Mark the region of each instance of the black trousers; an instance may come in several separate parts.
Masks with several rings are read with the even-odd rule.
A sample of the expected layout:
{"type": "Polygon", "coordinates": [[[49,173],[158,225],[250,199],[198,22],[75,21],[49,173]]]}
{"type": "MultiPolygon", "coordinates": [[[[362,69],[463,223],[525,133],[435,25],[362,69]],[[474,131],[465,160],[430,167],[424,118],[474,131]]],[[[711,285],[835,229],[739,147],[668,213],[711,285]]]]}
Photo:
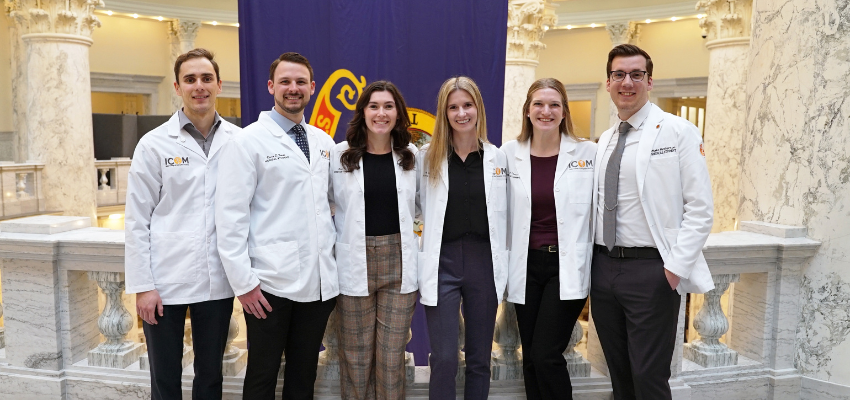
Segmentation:
{"type": "Polygon", "coordinates": [[[535,250],[529,250],[527,262],[527,272],[525,304],[515,304],[523,354],[523,370],[526,395],[528,400],[553,399],[572,399],[572,388],[566,361],[563,354],[567,347],[574,326],[586,302],[586,298],[574,300],[560,300],[559,264],[558,253],[552,253],[535,250]]]}
{"type": "Polygon", "coordinates": [[[273,295],[263,291],[264,296],[272,308],[271,312],[266,311],[267,319],[260,319],[248,313],[244,314],[247,327],[248,353],[248,364],[243,387],[243,400],[274,400],[276,383],[282,357],[285,350],[286,364],[284,373],[283,400],[313,400],[319,351],[328,319],[336,304],[336,297],[330,300],[301,303],[273,295]]]}
{"type": "Polygon", "coordinates": [[[615,400],[668,400],[672,398],[669,381],[671,374],[671,363],[675,345],[681,296],[671,288],[665,276],[663,259],[635,259],[611,258],[594,250],[591,274],[591,311],[599,339],[607,362],[615,400]]]}
{"type": "Polygon", "coordinates": [[[188,308],[191,321],[195,376],[193,381],[192,400],[222,399],[222,360],[225,349],[230,319],[233,308],[233,296],[229,298],[182,305],[163,305],[163,317],[156,315],[157,324],[153,326],[143,321],[143,329],[146,339],[148,357],[150,362],[151,390],[153,400],[182,400],[181,378],[182,374],[182,355],[185,320],[188,308]]]}

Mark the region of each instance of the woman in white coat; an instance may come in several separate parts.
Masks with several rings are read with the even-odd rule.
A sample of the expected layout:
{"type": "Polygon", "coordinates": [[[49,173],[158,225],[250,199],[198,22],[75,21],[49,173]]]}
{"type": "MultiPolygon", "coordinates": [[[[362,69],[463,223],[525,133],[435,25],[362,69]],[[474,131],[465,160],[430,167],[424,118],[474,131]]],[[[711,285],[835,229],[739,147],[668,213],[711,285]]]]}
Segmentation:
{"type": "Polygon", "coordinates": [[[591,228],[594,159],[596,150],[595,143],[577,138],[574,134],[565,87],[558,80],[549,78],[536,81],[529,89],[523,109],[525,116],[521,132],[517,140],[505,143],[502,147],[508,161],[510,196],[508,211],[510,254],[507,300],[515,304],[523,352],[523,369],[527,399],[572,399],[572,388],[563,353],[567,346],[574,325],[586,302],[589,288],[590,249],[592,245],[591,228]]]}
{"type": "Polygon", "coordinates": [[[378,81],[367,86],[358,100],[346,136],[347,141],[336,144],[331,154],[331,198],[336,210],[335,216],[336,238],[335,253],[341,293],[337,300],[339,322],[341,398],[346,399],[403,399],[405,378],[404,352],[416,299],[416,255],[418,240],[413,230],[416,187],[415,159],[416,147],[410,143],[409,122],[405,101],[395,85],[386,81],[378,81]]]}
{"type": "Polygon", "coordinates": [[[506,237],[506,206],[507,190],[505,154],[487,141],[486,116],[480,91],[472,80],[466,77],[448,79],[442,86],[438,96],[436,122],[431,142],[417,154],[418,193],[424,225],[422,251],[419,255],[419,284],[421,301],[425,308],[431,346],[429,399],[454,399],[458,364],[459,307],[462,300],[465,323],[465,399],[487,399],[490,379],[490,357],[496,310],[505,289],[506,237]]]}

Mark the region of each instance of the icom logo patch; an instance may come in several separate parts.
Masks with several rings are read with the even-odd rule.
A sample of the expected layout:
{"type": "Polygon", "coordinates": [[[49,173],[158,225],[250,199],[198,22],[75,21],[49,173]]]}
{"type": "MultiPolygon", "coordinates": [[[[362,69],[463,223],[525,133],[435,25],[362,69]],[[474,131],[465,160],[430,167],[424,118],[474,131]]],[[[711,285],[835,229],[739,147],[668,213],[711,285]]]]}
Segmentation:
{"type": "Polygon", "coordinates": [[[187,157],[168,157],[164,158],[165,163],[165,167],[172,167],[189,165],[189,158],[187,157]]]}

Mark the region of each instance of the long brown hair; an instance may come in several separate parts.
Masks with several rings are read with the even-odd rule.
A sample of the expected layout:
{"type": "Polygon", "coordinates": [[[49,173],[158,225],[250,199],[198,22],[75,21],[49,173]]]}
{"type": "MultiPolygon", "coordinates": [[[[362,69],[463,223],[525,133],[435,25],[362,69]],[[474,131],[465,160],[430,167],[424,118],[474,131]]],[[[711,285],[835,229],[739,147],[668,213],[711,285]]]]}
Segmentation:
{"type": "Polygon", "coordinates": [[[531,107],[531,99],[535,92],[541,89],[554,89],[561,94],[561,101],[564,106],[564,114],[558,129],[562,135],[566,135],[577,142],[587,139],[579,139],[573,130],[573,119],[570,115],[570,106],[567,99],[567,90],[562,82],[554,78],[543,78],[535,81],[528,89],[528,93],[525,97],[525,103],[522,107],[522,113],[526,115],[523,117],[522,130],[517,138],[517,142],[527,142],[533,135],[534,131],[534,127],[531,123],[531,118],[528,117],[529,108],[531,107]]]}
{"type": "Polygon", "coordinates": [[[477,110],[476,132],[479,140],[479,144],[487,142],[486,115],[482,98],[479,88],[472,79],[464,76],[449,78],[442,85],[437,98],[437,109],[435,126],[426,156],[431,183],[435,185],[439,181],[442,171],[442,163],[452,152],[452,136],[453,132],[447,116],[448,96],[456,90],[465,90],[472,98],[477,110]]]}
{"type": "Polygon", "coordinates": [[[359,163],[366,151],[367,143],[367,130],[364,109],[370,103],[372,93],[385,91],[391,93],[396,106],[397,114],[397,120],[391,132],[393,151],[400,156],[399,164],[406,171],[412,170],[415,165],[414,154],[408,148],[411,136],[408,130],[410,122],[403,96],[394,84],[388,81],[376,81],[366,87],[356,103],[354,116],[350,122],[346,134],[346,138],[349,148],[342,153],[340,160],[342,165],[346,172],[351,172],[360,168],[359,163]]]}

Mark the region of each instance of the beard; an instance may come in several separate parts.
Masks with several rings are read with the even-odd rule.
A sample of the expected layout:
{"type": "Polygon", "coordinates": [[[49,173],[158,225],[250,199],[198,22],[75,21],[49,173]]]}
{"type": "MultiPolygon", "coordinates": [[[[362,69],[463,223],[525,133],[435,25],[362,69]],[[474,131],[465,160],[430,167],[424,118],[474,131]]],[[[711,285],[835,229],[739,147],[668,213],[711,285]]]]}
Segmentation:
{"type": "Polygon", "coordinates": [[[310,99],[304,100],[302,96],[302,102],[296,106],[289,107],[284,104],[285,100],[283,101],[276,101],[277,106],[286,112],[290,114],[297,114],[301,112],[305,109],[310,99]]]}

